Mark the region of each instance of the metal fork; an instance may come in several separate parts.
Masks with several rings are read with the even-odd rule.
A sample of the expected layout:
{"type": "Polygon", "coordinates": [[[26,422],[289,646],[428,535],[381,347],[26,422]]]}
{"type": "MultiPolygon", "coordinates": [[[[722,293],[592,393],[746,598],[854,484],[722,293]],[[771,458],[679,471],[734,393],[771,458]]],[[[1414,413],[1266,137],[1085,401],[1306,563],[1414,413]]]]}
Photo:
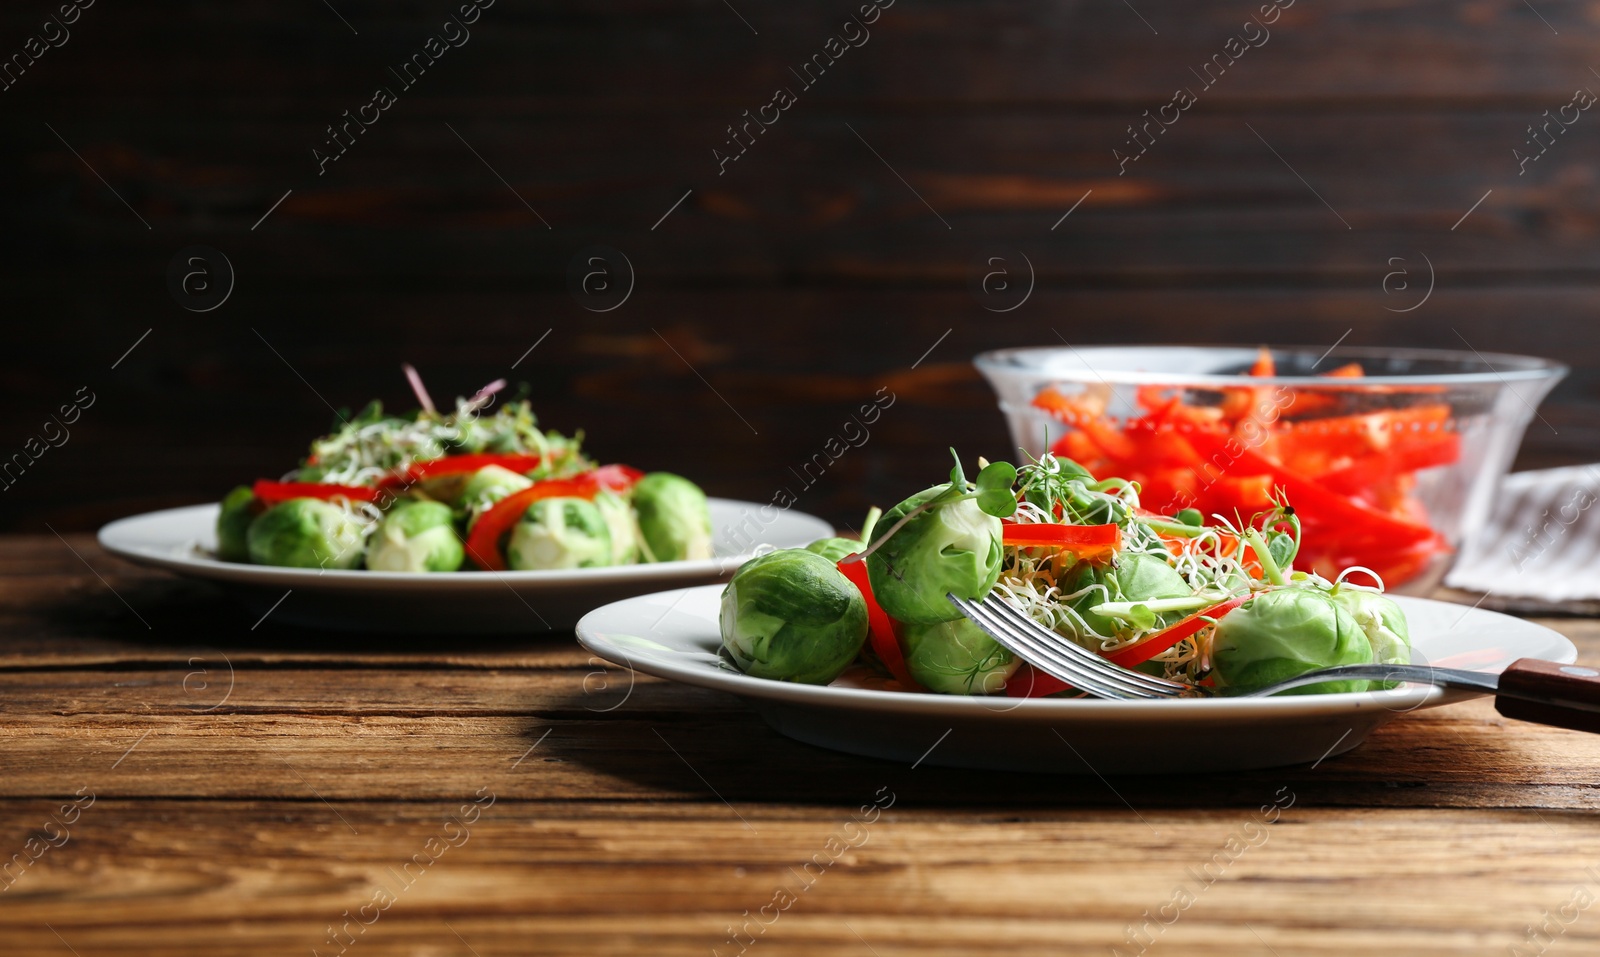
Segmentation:
{"type": "Polygon", "coordinates": [[[994,593],[982,599],[968,600],[949,594],[946,598],[968,619],[1027,664],[1094,697],[1117,699],[1226,697],[1265,697],[1298,687],[1340,680],[1363,679],[1429,684],[1476,694],[1496,694],[1496,708],[1508,717],[1600,733],[1600,670],[1528,658],[1515,661],[1501,674],[1413,665],[1344,665],[1315,670],[1269,686],[1245,692],[1205,688],[1153,676],[1117,665],[1040,625],[994,593]]]}

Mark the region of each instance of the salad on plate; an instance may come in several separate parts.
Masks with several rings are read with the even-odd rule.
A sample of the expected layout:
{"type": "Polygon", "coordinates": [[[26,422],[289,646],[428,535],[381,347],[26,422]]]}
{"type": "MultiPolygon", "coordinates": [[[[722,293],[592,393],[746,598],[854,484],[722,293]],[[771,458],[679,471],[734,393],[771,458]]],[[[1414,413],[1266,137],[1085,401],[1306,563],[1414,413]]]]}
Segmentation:
{"type": "Polygon", "coordinates": [[[619,464],[600,465],[582,454],[581,437],[541,430],[527,400],[508,401],[492,414],[487,411],[506,383],[499,379],[445,413],[436,409],[413,368],[405,366],[420,407],[407,415],[388,415],[376,400],[354,415],[341,414],[331,433],[315,440],[300,466],[283,477],[236,488],[224,498],[217,521],[218,557],[226,561],[288,567],[423,573],[468,570],[553,570],[712,558],[712,527],[706,494],[689,480],[666,472],[647,473],[619,464]]]}
{"type": "MultiPolygon", "coordinates": [[[[1029,464],[985,463],[969,482],[958,459],[946,482],[918,492],[885,513],[869,513],[860,540],[831,538],[758,556],[741,566],[723,593],[720,614],[723,658],[744,675],[826,685],[853,667],[871,669],[903,690],[960,695],[1076,695],[1076,690],[1022,662],[961,614],[946,596],[974,599],[994,593],[1058,636],[1125,667],[1215,690],[1249,691],[1319,668],[1337,665],[1410,663],[1407,619],[1372,570],[1355,565],[1330,576],[1295,566],[1302,550],[1302,521],[1279,488],[1259,512],[1205,515],[1190,507],[1165,515],[1142,507],[1139,484],[1121,477],[1098,478],[1073,459],[1049,453],[1029,464]]],[[[1368,691],[1369,681],[1328,681],[1286,694],[1368,691]]]]}

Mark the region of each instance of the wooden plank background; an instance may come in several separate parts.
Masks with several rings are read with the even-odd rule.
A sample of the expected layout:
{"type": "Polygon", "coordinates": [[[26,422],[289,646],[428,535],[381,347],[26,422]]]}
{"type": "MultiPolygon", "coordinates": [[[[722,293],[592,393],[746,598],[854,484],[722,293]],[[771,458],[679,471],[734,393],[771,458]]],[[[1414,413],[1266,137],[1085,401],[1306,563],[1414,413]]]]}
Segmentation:
{"type": "MultiPolygon", "coordinates": [[[[0,500],[0,529],[84,529],[140,509],[213,499],[235,483],[286,470],[340,405],[407,401],[398,363],[417,362],[438,394],[466,393],[496,376],[525,377],[548,425],[586,429],[601,456],[690,473],[715,493],[764,499],[832,436],[851,408],[886,384],[902,399],[799,505],[843,524],[938,475],[944,447],[1003,455],[1004,425],[967,359],[983,349],[1058,341],[1227,341],[1422,345],[1545,353],[1575,365],[1524,448],[1523,466],[1592,458],[1600,403],[1595,168],[1600,116],[1583,113],[1522,176],[1513,155],[1532,124],[1600,81],[1591,70],[1596,7],[1570,0],[1294,2],[1208,90],[1192,74],[1238,34],[1259,3],[898,0],[807,90],[788,72],[815,54],[861,4],[702,0],[498,1],[321,177],[312,158],[328,124],[359,105],[460,6],[426,1],[151,3],[95,3],[1,95],[0,190],[7,213],[0,458],[19,451],[53,408],[87,385],[99,400],[0,500]],[[232,297],[213,313],[187,313],[166,294],[166,268],[179,249],[198,242],[224,252],[239,276],[232,297]],[[594,243],[621,250],[638,275],[631,298],[612,312],[587,312],[567,291],[574,255],[594,243]],[[984,256],[1031,259],[1038,276],[1033,298],[1012,313],[988,313],[970,290],[984,256]],[[1200,100],[1122,177],[1111,150],[1182,85],[1200,100]],[[791,85],[798,101],[720,176],[726,126],[791,85]],[[1424,306],[1381,288],[1395,256],[1421,280],[1423,255],[1433,263],[1437,289],[1424,306]]],[[[55,6],[20,2],[0,10],[0,51],[19,52],[55,6]]]]}

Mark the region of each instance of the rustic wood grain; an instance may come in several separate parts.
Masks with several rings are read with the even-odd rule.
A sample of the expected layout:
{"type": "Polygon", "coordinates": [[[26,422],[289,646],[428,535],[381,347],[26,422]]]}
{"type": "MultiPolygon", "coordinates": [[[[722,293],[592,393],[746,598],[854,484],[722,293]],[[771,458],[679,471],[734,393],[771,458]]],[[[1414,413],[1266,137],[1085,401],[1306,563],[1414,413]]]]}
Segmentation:
{"type": "MultiPolygon", "coordinates": [[[[1127,927],[1189,889],[1194,901],[1159,938],[1168,951],[1201,954],[1345,954],[1370,949],[1425,954],[1502,952],[1582,886],[1596,886],[1579,844],[1594,840],[1594,823],[1587,816],[1519,811],[1395,811],[1382,814],[1290,806],[1270,825],[1242,811],[1101,811],[1066,811],[1045,807],[1006,813],[914,809],[912,785],[892,790],[895,805],[871,823],[849,826],[873,790],[852,797],[850,807],[745,809],[743,823],[719,805],[653,808],[595,802],[550,806],[512,801],[490,780],[442,801],[341,805],[342,823],[317,803],[122,801],[101,797],[0,900],[0,922],[11,954],[60,954],[62,939],[82,954],[146,954],[154,940],[169,955],[328,953],[327,930],[386,886],[396,899],[359,938],[358,952],[391,954],[678,954],[735,953],[728,932],[786,888],[796,899],[763,929],[751,925],[761,950],[775,953],[1102,954],[1127,941],[1127,927]],[[457,842],[406,884],[394,877],[475,793],[497,798],[473,823],[450,830],[457,842]],[[804,890],[800,870],[832,840],[853,843],[804,890]],[[1258,845],[1212,863],[1228,841],[1246,834],[1258,845]]],[[[44,821],[54,808],[41,802],[4,802],[6,819],[44,821]]],[[[1565,928],[1569,951],[1595,946],[1600,934],[1587,919],[1565,928]]],[[[1301,793],[1265,788],[1261,802],[1301,793]]]]}
{"type": "MultiPolygon", "coordinates": [[[[1598,808],[1593,769],[1600,760],[1600,742],[1589,736],[1504,719],[1485,701],[1412,715],[1379,729],[1358,750],[1313,769],[1118,779],[1114,792],[1093,777],[985,774],[928,767],[909,769],[814,748],[780,737],[744,707],[715,692],[665,687],[642,677],[626,699],[626,677],[612,671],[613,691],[586,690],[581,669],[555,682],[524,678],[520,712],[495,715],[459,705],[428,708],[434,684],[470,695],[482,682],[494,686],[474,672],[432,679],[329,677],[299,682],[302,696],[315,684],[339,688],[336,699],[371,697],[361,706],[275,704],[209,711],[198,700],[187,715],[168,714],[182,693],[177,669],[166,683],[109,673],[104,683],[127,703],[120,710],[86,712],[82,695],[65,688],[48,711],[7,710],[1,733],[10,769],[0,784],[0,796],[40,796],[70,792],[82,778],[112,796],[210,798],[319,796],[331,800],[439,798],[454,793],[471,780],[500,773],[522,757],[545,766],[537,779],[515,779],[507,794],[523,799],[709,800],[714,792],[735,803],[841,802],[876,779],[922,781],[925,800],[946,804],[1120,806],[1119,793],[1138,807],[1249,804],[1266,781],[1315,784],[1312,802],[1356,806],[1598,808]],[[382,700],[404,689],[414,696],[400,707],[382,700]],[[370,683],[388,687],[362,694],[370,683]]],[[[248,700],[246,674],[233,693],[248,700]]]]}
{"type": "MultiPolygon", "coordinates": [[[[7,954],[170,955],[336,953],[328,934],[383,888],[396,899],[370,927],[338,942],[375,954],[731,954],[748,947],[793,954],[1137,953],[1139,937],[1185,954],[1341,955],[1362,949],[1428,954],[1501,952],[1597,882],[1589,861],[1600,737],[1504,720],[1486,700],[1406,716],[1376,731],[1362,747],[1316,766],[1175,778],[988,774],[895,765],[812,748],[774,734],[736,698],[597,666],[569,638],[529,637],[482,647],[409,638],[398,648],[228,623],[217,597],[112,559],[82,536],[0,538],[0,862],[0,932],[7,954]],[[729,937],[781,889],[795,899],[770,926],[729,937]],[[134,597],[155,628],[142,629],[110,589],[134,597]],[[1147,924],[1167,904],[1176,922],[1147,924]],[[465,803],[495,801],[463,821],[465,803]]],[[[1547,619],[1579,644],[1581,661],[1600,661],[1600,623],[1589,619],[1547,619]]],[[[1568,948],[1593,946],[1597,931],[1581,919],[1554,925],[1568,948]]]]}

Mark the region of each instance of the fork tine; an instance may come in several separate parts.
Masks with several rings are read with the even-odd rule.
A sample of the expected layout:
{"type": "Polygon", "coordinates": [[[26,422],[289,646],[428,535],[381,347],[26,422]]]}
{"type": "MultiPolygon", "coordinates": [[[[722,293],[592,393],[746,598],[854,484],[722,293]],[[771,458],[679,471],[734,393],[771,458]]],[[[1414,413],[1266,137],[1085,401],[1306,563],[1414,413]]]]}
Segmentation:
{"type": "Polygon", "coordinates": [[[1008,602],[991,594],[992,602],[984,599],[984,607],[1009,620],[1018,628],[1029,632],[1048,649],[1076,659],[1086,668],[1109,678],[1115,678],[1158,695],[1171,696],[1188,693],[1190,689],[1185,685],[1132,670],[1116,664],[1070,641],[1063,641],[1008,602]]]}
{"type": "Polygon", "coordinates": [[[1093,669],[1080,660],[1070,657],[1054,647],[1057,642],[1048,642],[1037,632],[1020,624],[1002,612],[999,606],[1004,603],[991,604],[973,603],[975,607],[988,616],[1011,636],[1013,642],[1023,651],[1020,655],[1023,659],[1086,691],[1105,697],[1149,697],[1152,692],[1093,669]]]}
{"type": "Polygon", "coordinates": [[[1144,691],[1115,682],[1104,680],[1078,663],[1051,652],[1031,636],[1020,632],[1007,622],[978,607],[977,612],[985,617],[988,625],[979,625],[1016,653],[1019,658],[1046,673],[1065,682],[1071,687],[1098,698],[1122,699],[1146,696],[1144,691]]]}
{"type": "Polygon", "coordinates": [[[1023,660],[1032,664],[1051,676],[1068,683],[1078,689],[1097,696],[1115,698],[1126,697],[1129,693],[1101,681],[1069,661],[1057,661],[1054,657],[1043,653],[1028,636],[1017,633],[1009,624],[995,616],[992,611],[976,603],[952,598],[952,602],[970,620],[999,643],[1023,660]]]}
{"type": "Polygon", "coordinates": [[[1112,666],[1102,669],[1095,664],[1099,659],[1087,660],[1064,654],[1056,648],[1066,644],[1029,619],[1004,613],[1010,607],[998,598],[995,603],[965,602],[951,595],[951,601],[982,629],[1026,661],[1088,693],[1111,698],[1143,698],[1175,696],[1181,686],[1149,686],[1132,678],[1148,678],[1112,666]]]}

